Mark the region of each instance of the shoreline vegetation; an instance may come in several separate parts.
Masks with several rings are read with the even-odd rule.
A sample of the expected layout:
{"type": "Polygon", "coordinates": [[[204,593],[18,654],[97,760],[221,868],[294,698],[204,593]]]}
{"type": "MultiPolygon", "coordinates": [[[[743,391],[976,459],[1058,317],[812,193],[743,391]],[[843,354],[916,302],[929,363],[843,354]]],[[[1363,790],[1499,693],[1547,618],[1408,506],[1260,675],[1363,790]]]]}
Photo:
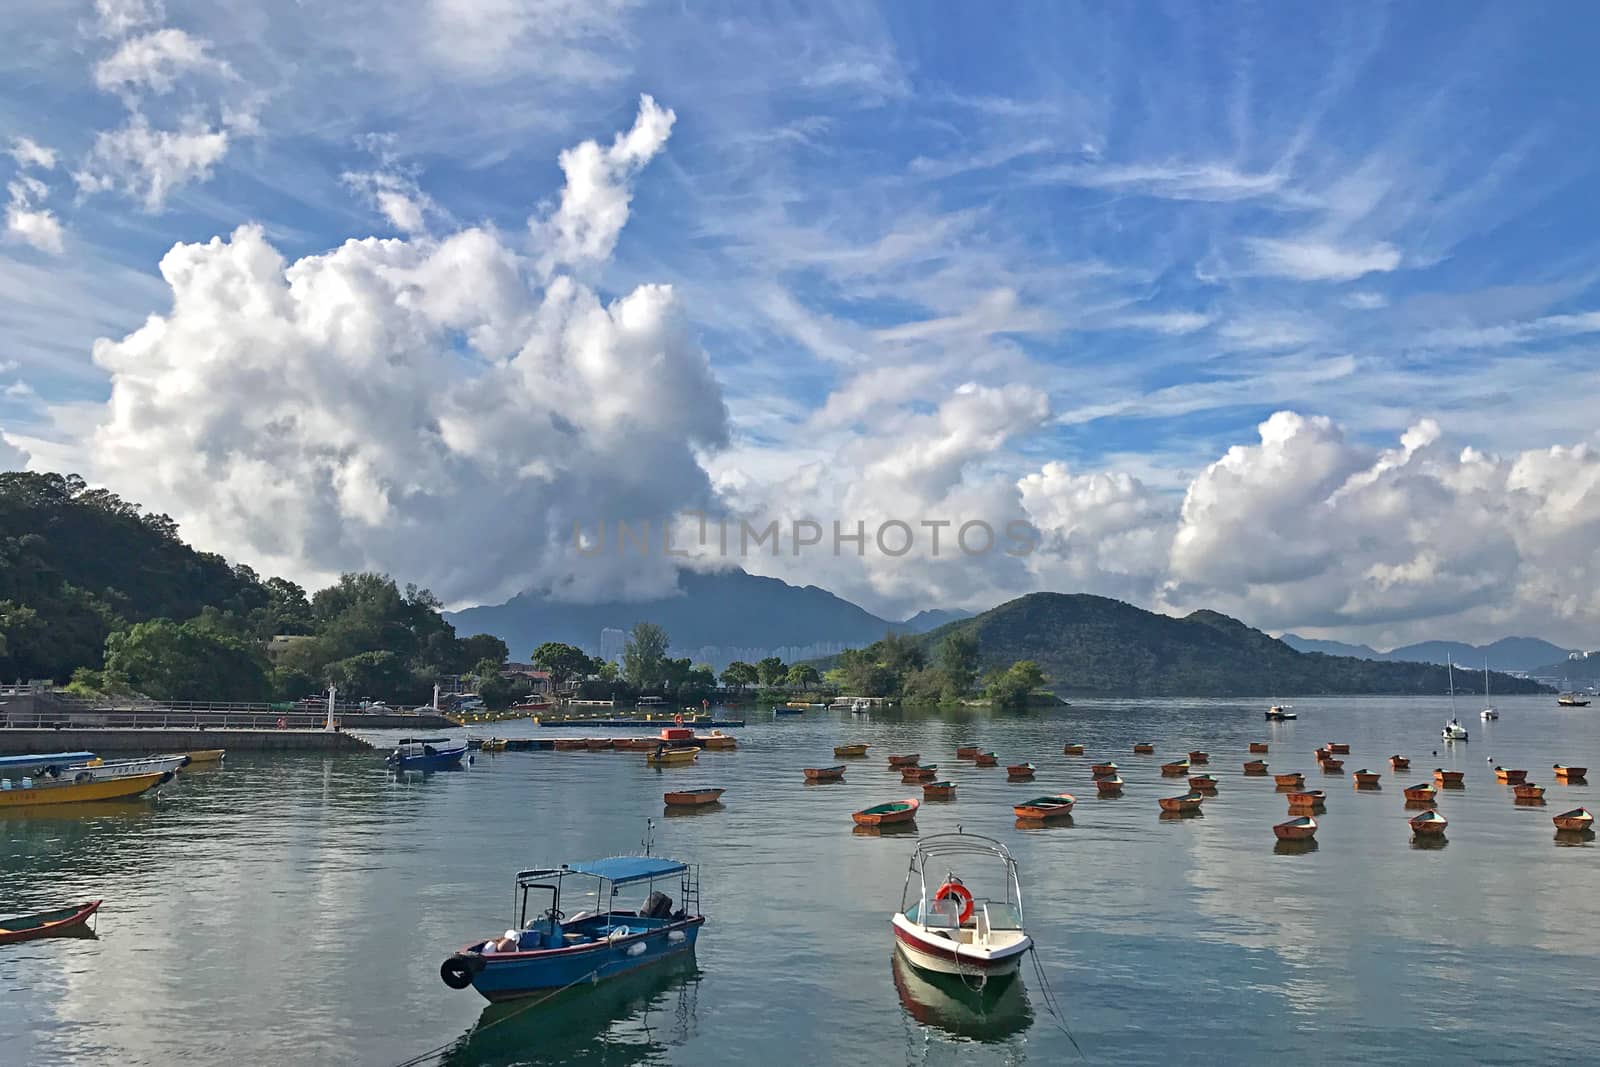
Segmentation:
{"type": "MultiPolygon", "coordinates": [[[[421,705],[441,678],[462,676],[492,708],[504,708],[533,692],[535,679],[507,668],[510,649],[494,635],[458,636],[432,593],[376,573],[350,573],[316,593],[186,545],[169,516],[150,513],[71,474],[0,473],[0,680],[50,679],[83,696],[146,696],[156,700],[294,702],[336,684],[345,696],[421,705]]],[[[872,697],[918,706],[1019,708],[1059,702],[1064,697],[1442,694],[1450,687],[1447,668],[1430,664],[1374,661],[1298,651],[1232,618],[1205,610],[1178,619],[1087,594],[1034,593],[922,634],[895,633],[823,660],[787,664],[777,657],[730,664],[720,672],[672,655],[664,627],[641,621],[630,631],[620,663],[604,663],[571,644],[546,641],[530,657],[562,696],[628,702],[657,695],[680,704],[872,697]]],[[[1554,692],[1527,679],[1491,674],[1495,695],[1554,692]]],[[[1458,666],[1454,688],[1462,695],[1481,691],[1483,672],[1458,666]]]]}

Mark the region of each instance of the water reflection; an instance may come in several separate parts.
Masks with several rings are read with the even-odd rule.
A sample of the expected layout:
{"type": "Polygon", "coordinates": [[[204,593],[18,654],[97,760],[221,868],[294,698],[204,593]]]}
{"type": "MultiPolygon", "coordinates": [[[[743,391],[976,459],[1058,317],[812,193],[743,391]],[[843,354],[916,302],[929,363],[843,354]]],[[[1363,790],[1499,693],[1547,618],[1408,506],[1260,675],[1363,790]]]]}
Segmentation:
{"type": "Polygon", "coordinates": [[[1315,838],[1295,840],[1277,840],[1274,847],[1274,853],[1278,855],[1302,855],[1318,851],[1319,845],[1315,838]]]}
{"type": "Polygon", "coordinates": [[[1557,829],[1555,833],[1554,842],[1559,846],[1583,846],[1592,843],[1596,838],[1596,832],[1592,830],[1563,830],[1557,829]]]}
{"type": "Polygon", "coordinates": [[[954,976],[946,977],[927,974],[910,965],[897,952],[892,955],[893,978],[902,1006],[917,1023],[936,1028],[949,1036],[988,1043],[1002,1042],[1027,1030],[1034,1019],[1022,979],[1015,977],[987,983],[981,990],[975,990],[954,976]]]}
{"type": "Polygon", "coordinates": [[[562,993],[546,1001],[512,1002],[487,1006],[475,1025],[446,1053],[443,1062],[458,1067],[509,1067],[525,1065],[590,1063],[621,1064],[665,1062],[669,1048],[687,1041],[696,1031],[699,971],[692,957],[670,961],[644,971],[562,993]]]}
{"type": "Polygon", "coordinates": [[[1443,834],[1418,834],[1411,837],[1410,845],[1411,849],[1421,851],[1425,850],[1432,851],[1442,850],[1448,846],[1450,840],[1443,834]]]}

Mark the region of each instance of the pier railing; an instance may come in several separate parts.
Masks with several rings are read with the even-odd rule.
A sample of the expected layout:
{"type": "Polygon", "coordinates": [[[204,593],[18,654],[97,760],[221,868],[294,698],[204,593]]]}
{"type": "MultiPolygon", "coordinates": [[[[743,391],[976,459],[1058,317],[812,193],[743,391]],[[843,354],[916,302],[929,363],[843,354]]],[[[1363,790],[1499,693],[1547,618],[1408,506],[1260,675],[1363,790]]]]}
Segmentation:
{"type": "MultiPolygon", "coordinates": [[[[173,701],[160,703],[146,700],[97,701],[67,694],[34,692],[19,700],[0,696],[0,728],[70,728],[93,727],[203,729],[316,729],[326,725],[327,706],[313,708],[307,705],[284,706],[265,703],[173,701]]],[[[403,726],[405,720],[434,714],[387,708],[366,708],[352,704],[335,704],[334,719],[341,729],[384,726],[403,726]]]]}

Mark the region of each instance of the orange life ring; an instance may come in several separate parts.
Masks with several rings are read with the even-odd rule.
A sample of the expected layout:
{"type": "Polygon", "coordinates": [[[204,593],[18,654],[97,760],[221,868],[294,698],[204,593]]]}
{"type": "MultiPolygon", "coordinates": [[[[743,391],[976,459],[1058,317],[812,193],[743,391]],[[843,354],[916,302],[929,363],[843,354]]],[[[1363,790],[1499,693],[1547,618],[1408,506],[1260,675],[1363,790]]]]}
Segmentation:
{"type": "Polygon", "coordinates": [[[684,725],[684,719],[682,713],[677,713],[674,717],[675,725],[680,727],[684,725]]]}
{"type": "Polygon", "coordinates": [[[971,916],[974,909],[974,899],[970,891],[958,881],[949,881],[940,886],[935,896],[935,901],[941,901],[953,897],[960,899],[963,906],[958,918],[958,923],[965,923],[971,916]]]}

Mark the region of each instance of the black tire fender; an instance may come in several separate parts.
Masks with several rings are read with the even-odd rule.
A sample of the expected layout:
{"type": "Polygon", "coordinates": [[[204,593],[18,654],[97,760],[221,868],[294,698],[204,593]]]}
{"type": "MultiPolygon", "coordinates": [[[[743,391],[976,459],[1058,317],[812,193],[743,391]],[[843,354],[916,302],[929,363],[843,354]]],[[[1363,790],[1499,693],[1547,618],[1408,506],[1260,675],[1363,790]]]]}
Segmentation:
{"type": "Polygon", "coordinates": [[[481,957],[458,953],[446,959],[440,966],[440,978],[451,989],[462,990],[471,985],[472,979],[485,965],[481,957]]]}

